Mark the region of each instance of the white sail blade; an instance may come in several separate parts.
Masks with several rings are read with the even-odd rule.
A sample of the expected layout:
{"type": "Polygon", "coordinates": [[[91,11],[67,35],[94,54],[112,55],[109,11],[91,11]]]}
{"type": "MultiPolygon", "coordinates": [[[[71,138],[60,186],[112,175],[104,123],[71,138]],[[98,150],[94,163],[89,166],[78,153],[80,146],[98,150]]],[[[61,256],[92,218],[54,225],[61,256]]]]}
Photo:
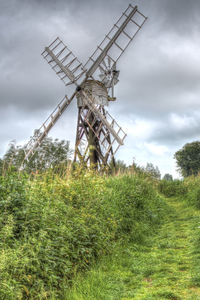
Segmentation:
{"type": "Polygon", "coordinates": [[[45,49],[42,54],[42,55],[59,77],[64,83],[65,85],[69,85],[74,83],[77,86],[79,83],[79,81],[82,76],[86,71],[82,64],[78,59],[62,41],[57,37],[48,47],[45,47],[45,49]]]}
{"type": "Polygon", "coordinates": [[[35,151],[40,144],[41,144],[43,140],[48,134],[51,129],[72,101],[76,94],[76,92],[71,96],[70,100],[66,95],[62,100],[59,104],[58,104],[54,110],[46,120],[41,126],[38,130],[35,131],[34,135],[27,144],[25,150],[25,156],[24,161],[29,160],[29,159],[35,152],[35,151]]]}
{"type": "Polygon", "coordinates": [[[116,63],[124,52],[133,39],[141,28],[145,22],[147,18],[138,10],[137,6],[134,7],[130,4],[126,10],[122,15],[117,22],[112,28],[84,66],[88,70],[86,74],[88,78],[93,76],[93,75],[97,69],[102,67],[104,70],[104,64],[103,66],[104,59],[107,55],[107,59],[109,62],[110,68],[112,68],[112,65],[116,63]]]}

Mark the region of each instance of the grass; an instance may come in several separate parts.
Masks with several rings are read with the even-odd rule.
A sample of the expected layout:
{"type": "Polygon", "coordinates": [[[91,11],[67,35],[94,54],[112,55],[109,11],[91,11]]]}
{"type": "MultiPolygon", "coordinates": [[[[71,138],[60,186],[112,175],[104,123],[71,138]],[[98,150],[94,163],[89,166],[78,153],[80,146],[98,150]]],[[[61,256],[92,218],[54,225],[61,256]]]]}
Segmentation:
{"type": "Polygon", "coordinates": [[[191,207],[187,207],[184,202],[172,198],[167,201],[171,208],[166,221],[159,230],[159,233],[148,239],[143,245],[139,245],[131,243],[121,246],[117,246],[114,252],[111,256],[104,258],[88,272],[86,277],[80,276],[77,277],[71,289],[67,289],[63,294],[63,299],[70,300],[135,300],[160,300],[164,299],[181,300],[200,300],[200,251],[198,246],[199,240],[199,230],[198,226],[200,219],[200,212],[191,207]]]}

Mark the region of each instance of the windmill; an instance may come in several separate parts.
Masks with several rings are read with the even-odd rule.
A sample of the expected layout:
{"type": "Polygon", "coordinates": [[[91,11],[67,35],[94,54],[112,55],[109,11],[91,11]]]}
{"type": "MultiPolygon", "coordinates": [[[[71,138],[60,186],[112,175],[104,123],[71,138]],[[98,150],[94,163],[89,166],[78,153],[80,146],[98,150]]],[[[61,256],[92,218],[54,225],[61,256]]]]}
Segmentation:
{"type": "Polygon", "coordinates": [[[114,156],[119,147],[123,144],[126,134],[105,108],[109,102],[117,99],[114,96],[114,87],[118,82],[119,71],[117,69],[117,62],[128,46],[142,27],[147,18],[139,11],[137,6],[134,7],[130,4],[94,52],[89,58],[84,66],[58,36],[49,46],[44,49],[42,55],[66,86],[73,86],[73,91],[70,95],[66,95],[38,130],[35,131],[34,135],[25,147],[25,157],[24,162],[29,160],[48,133],[75,97],[77,99],[78,115],[74,159],[87,164],[94,165],[98,168],[107,165],[110,160],[114,161],[114,156]]]}

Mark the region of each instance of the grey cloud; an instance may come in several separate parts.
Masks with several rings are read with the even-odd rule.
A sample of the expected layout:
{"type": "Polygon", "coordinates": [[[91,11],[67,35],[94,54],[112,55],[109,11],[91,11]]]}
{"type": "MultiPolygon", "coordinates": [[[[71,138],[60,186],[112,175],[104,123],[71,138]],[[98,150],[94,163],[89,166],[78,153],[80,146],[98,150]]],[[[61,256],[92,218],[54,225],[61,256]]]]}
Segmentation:
{"type": "Polygon", "coordinates": [[[149,136],[148,140],[156,142],[163,145],[177,146],[185,144],[186,142],[190,142],[200,137],[200,113],[186,113],[182,115],[173,114],[168,116],[158,122],[153,133],[149,136]]]}
{"type": "MultiPolygon", "coordinates": [[[[55,99],[60,99],[61,93],[59,90],[63,93],[64,89],[58,82],[58,80],[51,70],[47,70],[45,64],[40,55],[45,43],[49,43],[59,33],[63,39],[65,43],[69,44],[77,53],[80,58],[86,60],[87,58],[96,47],[97,40],[93,39],[93,46],[91,47],[84,43],[84,38],[87,34],[87,25],[89,29],[89,24],[87,24],[85,31],[81,32],[80,26],[81,20],[76,16],[82,14],[81,19],[87,23],[89,10],[83,18],[83,12],[91,3],[87,1],[85,6],[79,1],[69,1],[66,7],[66,1],[32,1],[28,2],[23,0],[10,1],[12,2],[1,3],[0,22],[1,27],[5,29],[0,32],[1,44],[0,53],[2,58],[0,62],[0,67],[2,71],[0,74],[0,81],[1,99],[0,106],[13,105],[26,111],[30,111],[40,109],[46,109],[55,103],[55,99]],[[75,37],[71,36],[71,32],[74,28],[75,37]],[[76,7],[75,17],[71,14],[76,7]]],[[[101,37],[104,36],[100,25],[101,37]]],[[[98,16],[102,19],[101,13],[97,13],[98,16]]],[[[100,19],[96,19],[97,23],[100,24],[100,19]]]]}
{"type": "Polygon", "coordinates": [[[200,9],[200,2],[195,0],[187,1],[189,0],[159,0],[161,1],[156,0],[148,1],[150,0],[145,0],[141,2],[138,0],[137,2],[139,6],[146,12],[149,17],[150,21],[152,21],[152,27],[153,31],[152,32],[160,34],[171,33],[184,36],[188,36],[194,31],[199,30],[199,26],[197,25],[200,19],[199,11],[200,9]]]}
{"type": "Polygon", "coordinates": [[[157,10],[160,10],[160,13],[166,15],[165,22],[166,27],[170,28],[174,30],[178,30],[182,32],[185,31],[191,30],[191,26],[193,26],[196,21],[200,18],[199,16],[200,2],[194,0],[190,1],[186,0],[175,0],[177,1],[169,0],[163,0],[157,2],[157,10]]]}
{"type": "MultiPolygon", "coordinates": [[[[159,45],[150,44],[146,48],[142,38],[135,46],[135,47],[132,55],[128,54],[127,59],[122,58],[123,62],[120,67],[121,71],[120,77],[121,75],[119,86],[123,87],[118,91],[120,103],[118,105],[120,112],[125,114],[132,111],[142,116],[157,118],[163,117],[163,116],[172,112],[186,112],[189,110],[199,110],[199,100],[200,88],[199,84],[200,72],[199,67],[200,59],[194,57],[194,53],[198,48],[195,49],[190,53],[181,49],[181,43],[176,55],[173,46],[173,41],[169,41],[171,49],[167,50],[165,54],[159,45]],[[168,54],[169,50],[172,54],[168,54]]],[[[188,46],[194,42],[189,40],[188,40],[188,46]]]]}

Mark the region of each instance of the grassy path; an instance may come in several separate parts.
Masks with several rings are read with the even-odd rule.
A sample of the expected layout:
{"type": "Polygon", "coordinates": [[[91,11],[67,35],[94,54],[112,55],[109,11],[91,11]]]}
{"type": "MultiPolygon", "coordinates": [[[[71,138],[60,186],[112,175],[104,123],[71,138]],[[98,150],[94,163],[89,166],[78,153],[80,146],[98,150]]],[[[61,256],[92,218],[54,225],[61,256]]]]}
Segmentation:
{"type": "Polygon", "coordinates": [[[188,208],[181,202],[170,198],[169,203],[171,210],[164,225],[160,228],[159,233],[146,243],[145,246],[129,245],[120,249],[116,249],[115,253],[111,257],[103,258],[101,262],[87,274],[86,278],[77,278],[72,289],[64,294],[64,299],[71,300],[135,300],[146,300],[179,299],[200,300],[200,275],[198,275],[198,269],[195,265],[200,259],[200,250],[194,248],[194,240],[200,225],[200,212],[192,208],[188,208]]]}

